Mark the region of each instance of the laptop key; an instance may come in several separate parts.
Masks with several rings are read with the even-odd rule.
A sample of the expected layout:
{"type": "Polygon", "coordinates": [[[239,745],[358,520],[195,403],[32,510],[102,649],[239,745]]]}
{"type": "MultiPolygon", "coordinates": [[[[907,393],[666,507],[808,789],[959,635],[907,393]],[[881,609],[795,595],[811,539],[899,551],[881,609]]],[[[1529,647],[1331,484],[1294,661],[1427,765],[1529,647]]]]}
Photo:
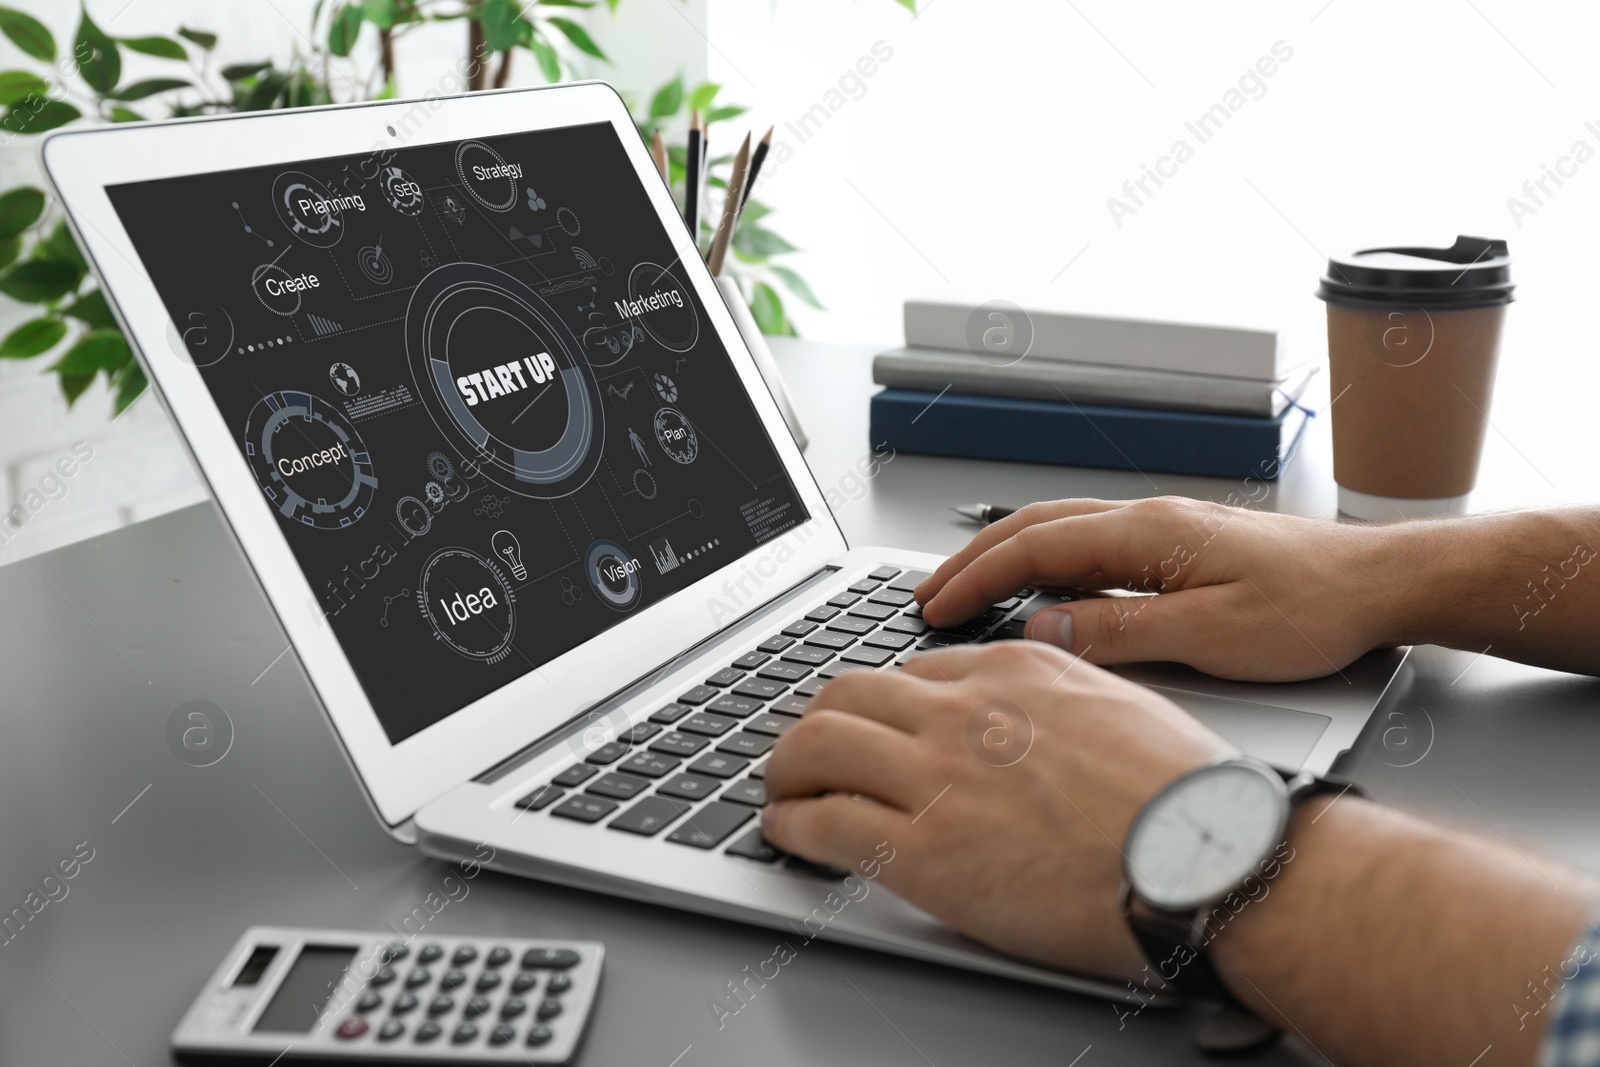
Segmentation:
{"type": "Polygon", "coordinates": [[[806,619],[820,623],[826,622],[840,613],[840,607],[832,604],[820,606],[807,613],[806,619]]]}
{"type": "Polygon", "coordinates": [[[830,649],[836,651],[846,648],[855,643],[856,638],[849,634],[830,631],[826,631],[809,635],[805,641],[806,645],[830,649]]]}
{"type": "Polygon", "coordinates": [[[565,795],[565,790],[552,785],[545,785],[537,788],[525,796],[515,801],[515,806],[521,809],[536,811],[541,810],[565,795]]]}
{"type": "Polygon", "coordinates": [[[799,682],[811,673],[810,668],[800,664],[780,661],[763,666],[757,673],[758,678],[771,679],[787,683],[799,682]]]}
{"type": "Polygon", "coordinates": [[[677,756],[688,756],[693,755],[710,743],[706,738],[674,731],[665,735],[649,746],[652,751],[662,752],[677,756]]]}
{"type": "Polygon", "coordinates": [[[786,626],[781,633],[793,637],[803,637],[818,627],[818,623],[808,619],[801,619],[786,626]]]}
{"type": "Polygon", "coordinates": [[[645,742],[661,732],[662,727],[658,725],[647,722],[635,725],[619,736],[620,740],[636,745],[645,742]]]}
{"type": "Polygon", "coordinates": [[[763,782],[745,779],[738,782],[731,786],[722,793],[721,800],[749,805],[755,807],[764,807],[767,801],[766,794],[766,788],[763,782]]]}
{"type": "Polygon", "coordinates": [[[866,602],[857,605],[850,609],[849,614],[870,619],[881,622],[896,616],[899,612],[895,606],[866,602]]]}
{"type": "Polygon", "coordinates": [[[851,584],[848,588],[850,592],[862,595],[868,595],[878,590],[881,586],[881,582],[869,578],[860,580],[851,584]]]}
{"type": "Polygon", "coordinates": [[[923,618],[923,610],[921,605],[913,603],[905,607],[904,614],[910,617],[919,618],[923,618]]]}
{"type": "Polygon", "coordinates": [[[726,850],[725,854],[744,858],[763,863],[773,863],[785,855],[765,840],[759,826],[743,836],[726,850]]]}
{"type": "Polygon", "coordinates": [[[869,573],[869,577],[877,581],[882,582],[888,581],[895,578],[901,573],[899,568],[887,565],[881,565],[869,573]]]}
{"type": "Polygon", "coordinates": [[[894,658],[894,650],[863,645],[863,646],[847,651],[842,655],[841,659],[846,662],[858,663],[873,667],[880,667],[894,658]]]}
{"type": "Polygon", "coordinates": [[[906,570],[895,579],[889,582],[889,588],[894,589],[913,590],[923,581],[932,576],[930,572],[918,570],[906,570]]]}
{"type": "Polygon", "coordinates": [[[646,791],[651,784],[648,780],[631,775],[613,772],[605,775],[586,788],[587,793],[619,800],[628,800],[646,791]]]}
{"type": "Polygon", "coordinates": [[[810,645],[793,647],[782,653],[781,658],[786,661],[802,663],[814,667],[825,663],[834,657],[831,650],[810,645]]]}
{"type": "Polygon", "coordinates": [[[552,815],[587,823],[594,823],[615,811],[618,806],[616,802],[598,797],[586,795],[573,795],[551,809],[552,815]]]}
{"type": "Polygon", "coordinates": [[[776,737],[746,732],[741,732],[724,739],[717,747],[717,751],[728,754],[753,758],[765,755],[776,742],[776,737]]]}
{"type": "Polygon", "coordinates": [[[735,695],[749,698],[760,701],[770,700],[784,693],[788,688],[787,683],[765,678],[755,678],[743,682],[732,691],[735,695]]]}
{"type": "Polygon", "coordinates": [[[912,645],[916,640],[913,635],[890,632],[879,632],[866,638],[862,641],[864,645],[889,649],[895,651],[900,651],[912,645]]]}
{"type": "Polygon", "coordinates": [[[674,703],[665,706],[650,716],[649,721],[656,723],[671,724],[676,722],[693,709],[687,705],[674,703]]]}
{"type": "Polygon", "coordinates": [[[758,650],[764,653],[775,654],[780,653],[795,643],[795,639],[782,634],[776,634],[757,646],[758,650]]]}
{"type": "Polygon", "coordinates": [[[680,761],[665,755],[647,752],[637,754],[621,765],[620,770],[652,779],[660,778],[676,769],[680,761]]]}
{"type": "Polygon", "coordinates": [[[866,670],[871,668],[864,663],[841,660],[819,669],[818,676],[830,680],[850,671],[855,670],[866,670]]]}
{"type": "Polygon", "coordinates": [[[959,644],[970,643],[971,638],[967,635],[946,631],[929,631],[919,643],[917,647],[924,650],[933,649],[959,644]]]}
{"type": "Polygon", "coordinates": [[[694,774],[685,773],[658,787],[658,794],[692,800],[701,800],[714,794],[724,784],[717,779],[694,774]]]}
{"type": "Polygon", "coordinates": [[[861,599],[860,595],[856,593],[846,591],[831,597],[828,601],[829,605],[839,608],[847,608],[856,603],[861,599]]]}
{"type": "Polygon", "coordinates": [[[737,720],[718,715],[701,712],[694,714],[680,724],[680,730],[712,737],[719,737],[738,725],[737,720]]]}
{"type": "MultiPolygon", "coordinates": [[[[797,697],[808,698],[817,695],[828,683],[829,679],[817,677],[807,680],[794,688],[790,699],[797,697]]],[[[786,710],[775,705],[773,710],[786,710]]]]}
{"type": "Polygon", "coordinates": [[[884,622],[883,629],[894,632],[916,635],[920,635],[931,629],[923,619],[904,615],[898,618],[884,622]]]}
{"type": "MultiPolygon", "coordinates": [[[[803,714],[811,698],[797,695],[790,695],[773,703],[769,710],[786,716],[798,716],[803,714]]],[[[821,684],[826,684],[825,680],[821,680],[821,684]]]]}
{"type": "Polygon", "coordinates": [[[716,801],[691,814],[666,840],[702,849],[713,848],[729,836],[732,832],[755,816],[755,811],[746,806],[716,801]]]}
{"type": "Polygon", "coordinates": [[[903,607],[913,602],[915,598],[911,592],[904,590],[885,589],[873,594],[868,598],[869,602],[899,607],[903,607]]]}
{"type": "Polygon", "coordinates": [[[738,717],[744,717],[759,709],[765,701],[745,695],[726,694],[706,706],[705,711],[715,713],[738,717]]]}
{"type": "Polygon", "coordinates": [[[770,761],[763,761],[752,768],[749,772],[748,777],[755,780],[760,780],[764,779],[767,766],[770,761]]]}
{"type": "Polygon", "coordinates": [[[771,658],[770,654],[760,651],[752,651],[745,654],[733,662],[732,666],[740,669],[749,670],[759,667],[771,658]]]}
{"type": "Polygon", "coordinates": [[[585,758],[586,762],[597,765],[604,765],[613,763],[627,753],[630,747],[626,742],[614,741],[608,743],[593,751],[585,758]]]}
{"type": "Polygon", "coordinates": [[[598,773],[597,768],[585,763],[578,763],[569,767],[552,780],[552,784],[563,787],[570,787],[578,785],[598,773]]]}
{"type": "Polygon", "coordinates": [[[827,629],[859,636],[873,631],[878,625],[872,620],[850,616],[842,616],[829,622],[827,629]]]}
{"type": "Polygon", "coordinates": [[[714,698],[718,695],[719,690],[711,685],[701,684],[678,696],[677,702],[694,706],[702,704],[714,698]]]}
{"type": "Polygon", "coordinates": [[[746,730],[752,733],[762,734],[777,737],[781,735],[798,723],[799,719],[789,715],[773,714],[763,714],[753,719],[746,724],[746,730]]]}
{"type": "Polygon", "coordinates": [[[733,685],[745,677],[746,672],[729,666],[720,670],[705,679],[705,685],[723,688],[733,685]]]}
{"type": "Polygon", "coordinates": [[[993,640],[1021,640],[1025,638],[1026,623],[1012,621],[1002,624],[991,636],[993,640]]]}
{"type": "Polygon", "coordinates": [[[608,824],[608,828],[648,836],[653,836],[690,809],[692,805],[658,795],[651,795],[642,799],[608,824]]]}
{"type": "Polygon", "coordinates": [[[725,779],[737,776],[748,766],[751,760],[730,755],[712,752],[704,755],[687,768],[691,772],[725,779]]]}
{"type": "Polygon", "coordinates": [[[837,881],[848,877],[849,871],[828,865],[806,860],[800,857],[791,855],[787,857],[785,866],[791,870],[826,880],[837,881]]]}

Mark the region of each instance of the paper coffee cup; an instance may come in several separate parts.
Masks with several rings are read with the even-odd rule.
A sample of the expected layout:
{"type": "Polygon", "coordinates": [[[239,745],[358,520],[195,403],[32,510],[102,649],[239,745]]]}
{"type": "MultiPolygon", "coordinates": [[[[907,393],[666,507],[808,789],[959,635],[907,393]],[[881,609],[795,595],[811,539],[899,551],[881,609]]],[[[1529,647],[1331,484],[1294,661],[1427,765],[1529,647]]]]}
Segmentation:
{"type": "Polygon", "coordinates": [[[1340,511],[1355,518],[1382,520],[1463,512],[1475,481],[1488,418],[1505,305],[1511,301],[1510,260],[1505,241],[1462,236],[1449,248],[1402,247],[1369,249],[1331,258],[1317,294],[1327,305],[1334,471],[1340,511]]]}

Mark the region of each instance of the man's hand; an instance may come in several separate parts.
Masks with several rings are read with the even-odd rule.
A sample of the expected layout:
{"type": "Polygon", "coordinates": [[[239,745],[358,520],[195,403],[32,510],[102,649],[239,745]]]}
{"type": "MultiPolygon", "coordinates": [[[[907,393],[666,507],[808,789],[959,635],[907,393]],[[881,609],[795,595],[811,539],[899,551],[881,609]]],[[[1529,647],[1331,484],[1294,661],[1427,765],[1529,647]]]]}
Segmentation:
{"type": "Polygon", "coordinates": [[[1030,505],[988,527],[915,590],[932,625],[955,625],[1030,584],[1131,589],[1160,595],[1093,598],[1036,614],[1028,624],[1027,637],[1053,644],[1100,664],[1177,660],[1219,677],[1261,681],[1299,680],[1334,673],[1374,647],[1402,639],[1395,629],[1395,606],[1416,595],[1416,555],[1386,528],[1343,525],[1180,498],[1159,498],[1128,503],[1073,499],[1030,505]]]}
{"type": "Polygon", "coordinates": [[[889,887],[974,938],[1042,964],[1111,977],[1134,976],[1145,963],[1117,911],[1122,842],[1131,820],[1148,797],[1179,774],[1229,751],[1228,745],[1168,700],[1054,649],[1027,641],[949,649],[913,659],[901,672],[847,672],[815,696],[803,720],[776,745],[765,779],[771,800],[763,816],[763,832],[778,847],[818,861],[852,868],[887,840],[895,854],[879,876],[889,887]]]}

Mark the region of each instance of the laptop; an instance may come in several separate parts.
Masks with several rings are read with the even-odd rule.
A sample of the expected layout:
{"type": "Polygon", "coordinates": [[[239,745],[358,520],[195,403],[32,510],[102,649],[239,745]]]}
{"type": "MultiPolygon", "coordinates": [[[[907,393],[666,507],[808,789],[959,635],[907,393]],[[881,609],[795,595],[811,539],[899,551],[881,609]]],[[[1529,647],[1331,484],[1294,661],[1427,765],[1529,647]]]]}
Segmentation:
{"type": "MultiPolygon", "coordinates": [[[[41,144],[42,161],[109,300],[286,632],[374,813],[387,832],[433,856],[1043,984],[1127,999],[1128,989],[1023,963],[985,949],[872,882],[779,854],[759,834],[765,758],[824,684],[843,670],[889,669],[920,650],[951,643],[1019,638],[1027,615],[1070,594],[1022,591],[959,628],[931,631],[909,592],[941,559],[907,549],[848,547],[622,102],[609,85],[587,84],[56,132],[41,144]]],[[[1329,679],[1285,687],[1223,683],[1170,664],[1127,669],[1252,753],[1280,765],[1324,771],[1350,746],[1395,676],[1404,652],[1377,652],[1329,679]]]]}

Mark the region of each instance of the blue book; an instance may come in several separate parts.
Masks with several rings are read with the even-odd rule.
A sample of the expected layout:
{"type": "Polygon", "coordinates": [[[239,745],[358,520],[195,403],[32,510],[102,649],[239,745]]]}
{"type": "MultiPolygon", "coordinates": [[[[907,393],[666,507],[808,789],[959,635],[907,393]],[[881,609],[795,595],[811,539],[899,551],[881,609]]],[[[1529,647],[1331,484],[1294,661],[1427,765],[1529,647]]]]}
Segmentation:
{"type": "Polygon", "coordinates": [[[1275,419],[1195,412],[1153,410],[889,388],[871,398],[870,440],[875,447],[888,446],[899,452],[1222,477],[1274,479],[1288,463],[1312,412],[1299,405],[1290,405],[1275,419]]]}

